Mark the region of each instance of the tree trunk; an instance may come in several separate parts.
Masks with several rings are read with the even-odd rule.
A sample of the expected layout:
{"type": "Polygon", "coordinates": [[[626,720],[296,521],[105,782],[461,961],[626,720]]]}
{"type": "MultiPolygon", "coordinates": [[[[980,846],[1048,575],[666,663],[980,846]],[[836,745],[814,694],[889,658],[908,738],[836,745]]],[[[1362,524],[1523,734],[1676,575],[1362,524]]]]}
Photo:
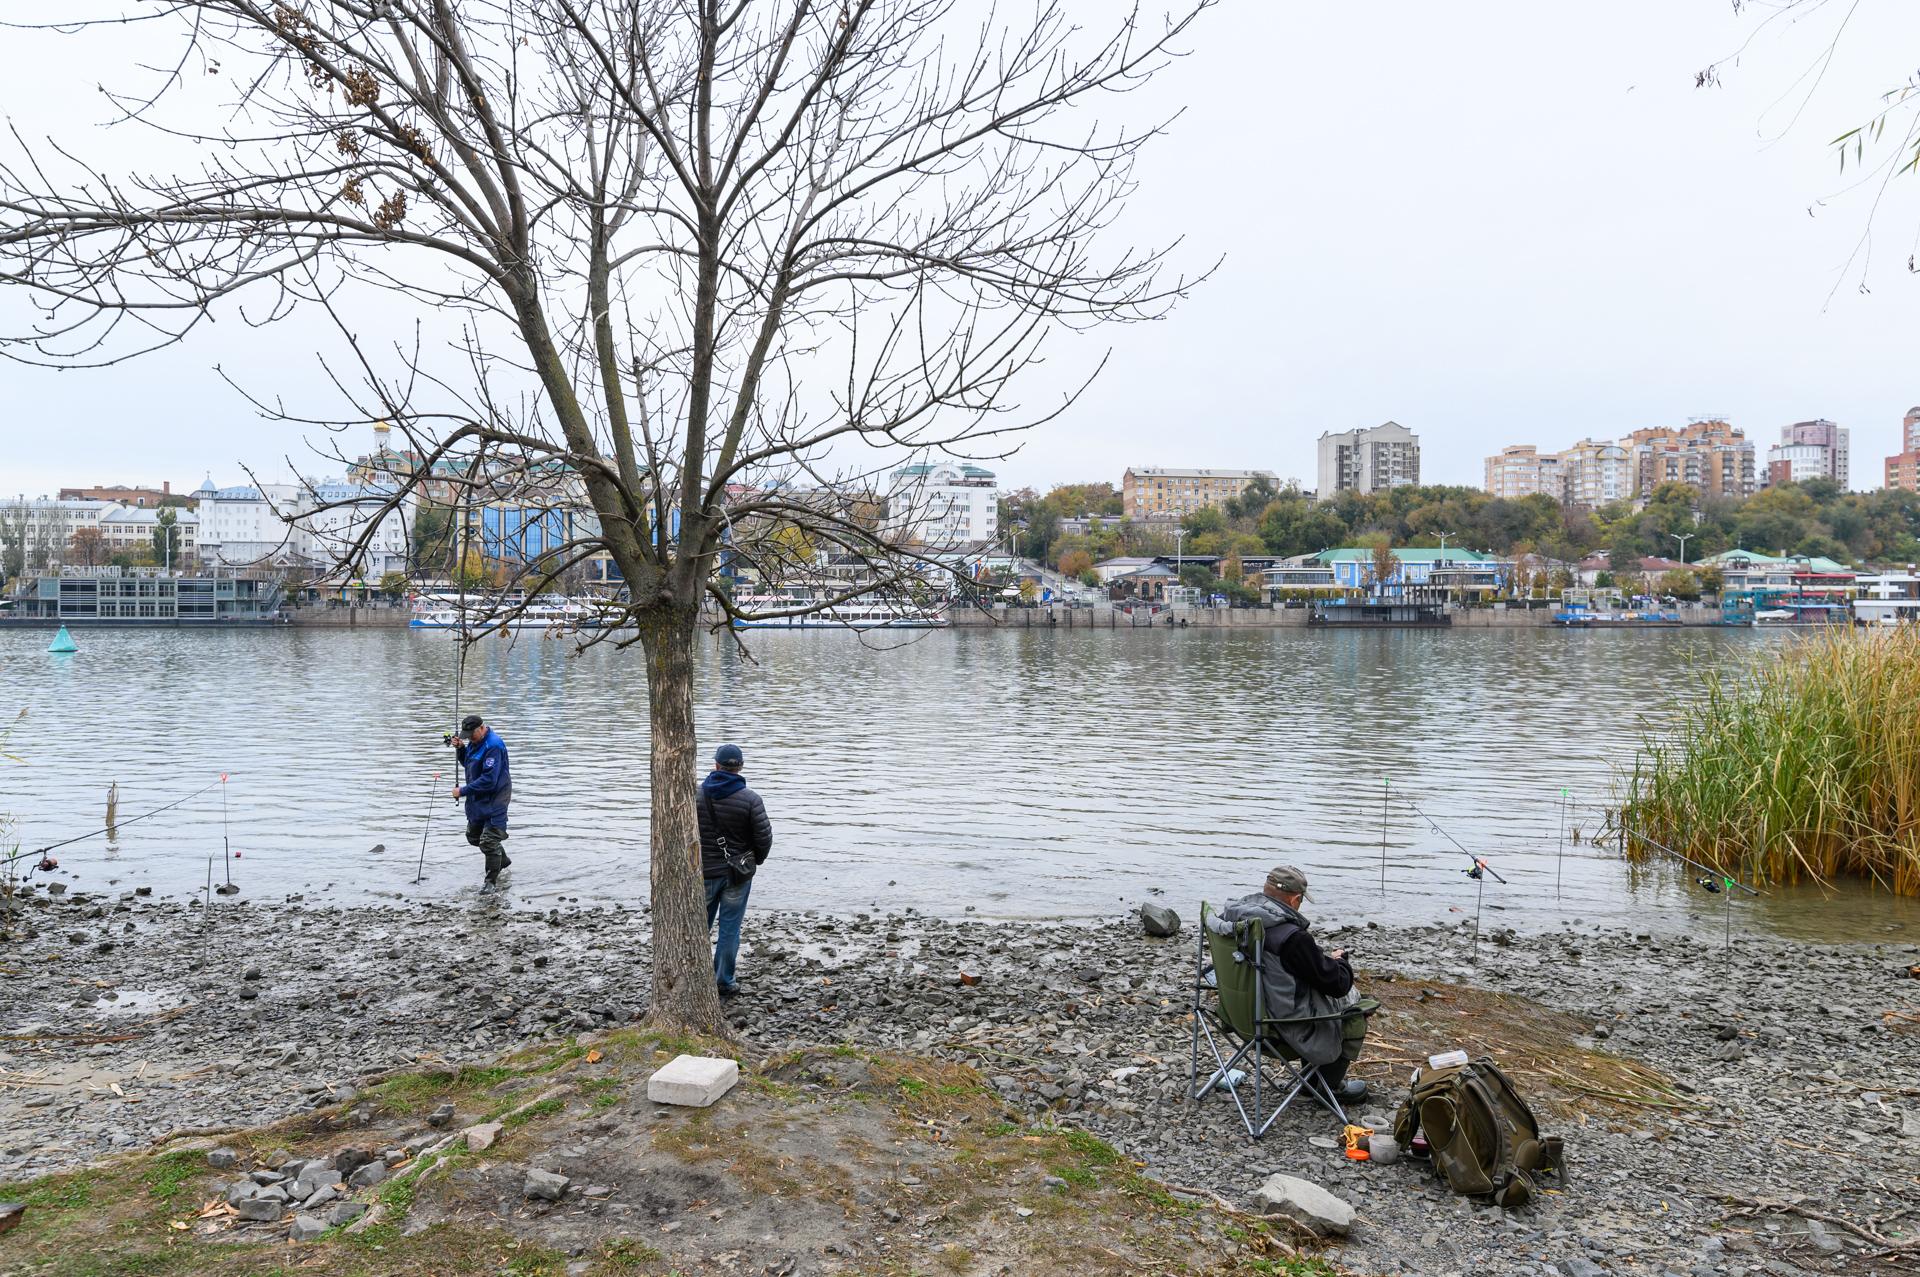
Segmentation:
{"type": "Polygon", "coordinates": [[[697,613],[686,609],[666,608],[640,618],[641,642],[646,658],[651,736],[650,765],[650,869],[653,960],[652,1022],[659,1027],[724,1036],[725,1028],[713,973],[713,953],[708,929],[693,792],[697,779],[697,745],[693,709],[693,661],[697,613]]]}

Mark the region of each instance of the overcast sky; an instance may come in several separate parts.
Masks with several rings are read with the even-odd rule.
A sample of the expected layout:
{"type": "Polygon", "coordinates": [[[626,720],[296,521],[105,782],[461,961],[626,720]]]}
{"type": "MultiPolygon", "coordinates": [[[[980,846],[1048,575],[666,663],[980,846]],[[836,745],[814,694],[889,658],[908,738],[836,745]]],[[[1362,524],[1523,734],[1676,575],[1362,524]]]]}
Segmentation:
{"type": "MultiPolygon", "coordinates": [[[[1395,419],[1420,433],[1427,481],[1479,484],[1484,456],[1511,442],[1548,446],[1722,414],[1764,446],[1790,421],[1824,415],[1852,428],[1854,485],[1875,487],[1905,410],[1920,400],[1920,278],[1906,269],[1920,218],[1920,178],[1896,179],[1874,216],[1871,191],[1849,191],[1827,144],[1911,73],[1920,50],[1920,5],[1866,0],[1810,102],[1802,81],[1846,5],[1767,30],[1723,0],[1616,0],[1612,3],[1229,0],[1195,29],[1191,55],[1153,88],[1154,103],[1187,107],[1172,137],[1147,158],[1125,228],[1143,242],[1184,234],[1183,262],[1196,268],[1223,256],[1219,272],[1167,321],[1064,343],[1027,397],[1041,403],[1111,343],[1116,357],[1092,392],[998,467],[1007,486],[1118,477],[1127,465],[1261,466],[1312,484],[1317,435],[1395,419]],[[1718,89],[1695,90],[1693,73],[1753,39],[1718,89]],[[1848,262],[1871,224],[1874,260],[1848,262]]],[[[0,492],[46,492],[70,484],[241,481],[243,460],[273,476],[301,445],[292,428],[261,422],[212,368],[245,367],[253,385],[317,386],[311,353],[277,335],[226,325],[164,355],[103,372],[54,373],[0,365],[0,492]]],[[[19,131],[89,145],[104,68],[77,42],[7,33],[0,41],[0,110],[19,131]]],[[[1090,24],[1110,10],[1104,0],[1082,0],[1090,24]]]]}

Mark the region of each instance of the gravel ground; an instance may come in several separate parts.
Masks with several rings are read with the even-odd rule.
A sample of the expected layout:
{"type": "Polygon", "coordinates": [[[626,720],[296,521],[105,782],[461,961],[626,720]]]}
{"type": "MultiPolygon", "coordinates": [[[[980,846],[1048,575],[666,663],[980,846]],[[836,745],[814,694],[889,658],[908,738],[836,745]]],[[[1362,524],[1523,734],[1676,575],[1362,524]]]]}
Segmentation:
{"type": "MultiPolygon", "coordinates": [[[[1461,930],[1331,928],[1376,982],[1457,981],[1532,999],[1571,1018],[1570,1048],[1597,1047],[1659,1070],[1674,1086],[1673,1108],[1541,1099],[1547,1128],[1568,1137],[1571,1186],[1518,1213],[1485,1208],[1444,1191],[1420,1164],[1358,1165],[1308,1142],[1334,1130],[1321,1114],[1292,1110],[1260,1144],[1249,1143],[1223,1098],[1185,1102],[1194,927],[1167,941],[1145,937],[1136,919],[1005,924],[860,914],[832,917],[750,911],[735,1026],[752,1047],[848,1040],[970,1060],[1015,1107],[1098,1131],[1171,1184],[1204,1188],[1240,1205],[1276,1170],[1314,1180],[1357,1206],[1360,1221],[1337,1257],[1356,1272],[1421,1274],[1890,1274],[1920,1270],[1920,983],[1907,975],[1920,953],[1911,941],[1839,948],[1738,939],[1733,947],[1573,928],[1486,944],[1474,966],[1461,930]],[[1737,1198],[1794,1205],[1832,1220],[1740,1207],[1737,1198]],[[1891,1257],[1847,1225],[1907,1243],[1891,1257]]],[[[482,1060],[528,1038],[628,1022],[646,1009],[649,924],[645,909],[571,907],[532,913],[501,903],[382,908],[216,900],[210,926],[197,902],[40,889],[24,901],[25,940],[0,954],[0,1178],[19,1180],[190,1129],[255,1125],[345,1097],[361,1076],[413,1062],[482,1060]]],[[[1388,1116],[1404,1093],[1405,1067],[1362,1062],[1377,1094],[1367,1111],[1388,1116]]]]}

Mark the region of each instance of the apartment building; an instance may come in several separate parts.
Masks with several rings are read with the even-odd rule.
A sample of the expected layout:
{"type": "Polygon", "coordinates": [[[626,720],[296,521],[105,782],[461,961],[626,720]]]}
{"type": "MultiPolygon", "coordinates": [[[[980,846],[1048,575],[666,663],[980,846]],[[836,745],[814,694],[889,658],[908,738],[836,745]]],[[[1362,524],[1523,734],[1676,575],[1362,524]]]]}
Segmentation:
{"type": "Polygon", "coordinates": [[[1920,492],[1920,405],[1909,409],[1903,420],[1900,451],[1885,460],[1885,486],[1920,492]]]}
{"type": "Polygon", "coordinates": [[[1230,499],[1239,497],[1247,487],[1259,480],[1278,487],[1275,472],[1252,469],[1188,469],[1153,467],[1136,467],[1124,471],[1122,490],[1123,517],[1130,520],[1177,519],[1204,508],[1221,506],[1230,499]]]}
{"type": "Polygon", "coordinates": [[[1540,493],[1550,495],[1557,501],[1564,499],[1565,483],[1560,454],[1542,453],[1533,445],[1511,445],[1485,460],[1485,490],[1496,498],[1512,500],[1540,493]]]}
{"type": "Polygon", "coordinates": [[[1396,422],[1388,421],[1374,428],[1323,434],[1318,441],[1318,496],[1329,500],[1339,491],[1369,493],[1395,487],[1420,484],[1420,449],[1418,435],[1396,422]]]}
{"type": "Polygon", "coordinates": [[[1645,497],[1667,482],[1690,484],[1706,498],[1746,498],[1757,490],[1759,477],[1755,446],[1741,430],[1718,418],[1696,419],[1684,427],[1660,427],[1634,431],[1622,443],[1632,458],[1634,497],[1645,497]]]}
{"type": "Polygon", "coordinates": [[[1783,428],[1781,443],[1770,448],[1767,457],[1766,484],[1797,482],[1815,478],[1832,478],[1844,489],[1850,485],[1850,460],[1849,431],[1826,418],[1794,423],[1783,428]]]}

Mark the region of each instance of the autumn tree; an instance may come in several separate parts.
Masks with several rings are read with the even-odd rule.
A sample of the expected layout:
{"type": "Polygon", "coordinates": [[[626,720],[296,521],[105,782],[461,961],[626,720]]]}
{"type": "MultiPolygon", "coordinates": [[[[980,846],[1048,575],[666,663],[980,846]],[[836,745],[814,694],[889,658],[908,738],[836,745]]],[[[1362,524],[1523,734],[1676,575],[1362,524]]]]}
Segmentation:
{"type": "Polygon", "coordinates": [[[104,537],[97,527],[84,527],[75,531],[70,538],[68,548],[70,557],[79,565],[90,568],[98,566],[105,562],[107,553],[104,537]]]}
{"type": "Polygon", "coordinates": [[[649,698],[653,1016],[664,1025],[724,1031],[710,964],[692,798],[697,763],[692,674],[703,605],[733,618],[740,608],[714,580],[722,552],[751,567],[763,550],[741,528],[800,525],[819,548],[864,559],[880,589],[913,590],[923,579],[915,509],[890,509],[887,533],[795,494],[882,488],[902,455],[996,456],[1064,406],[1057,397],[1023,417],[1014,387],[1054,331],[1162,316],[1187,283],[1166,276],[1162,250],[1129,248],[1114,230],[1142,148],[1160,129],[1103,123],[1101,109],[1163,67],[1204,0],[1157,19],[1136,8],[1040,0],[1005,11],[934,0],[125,0],[90,18],[78,2],[46,20],[60,38],[84,39],[146,20],[139,65],[93,65],[109,102],[163,154],[129,175],[67,141],[34,146],[13,132],[0,172],[0,280],[28,290],[41,317],[6,353],[70,368],[185,339],[212,318],[243,314],[250,325],[310,312],[339,335],[325,366],[342,401],[295,416],[271,393],[253,395],[260,412],[320,430],[389,424],[418,465],[395,478],[389,509],[429,482],[517,488],[521,500],[563,475],[592,514],[557,553],[563,564],[604,553],[628,583],[618,634],[641,649],[649,698]],[[227,86],[224,114],[204,107],[209,81],[227,86]]]}

